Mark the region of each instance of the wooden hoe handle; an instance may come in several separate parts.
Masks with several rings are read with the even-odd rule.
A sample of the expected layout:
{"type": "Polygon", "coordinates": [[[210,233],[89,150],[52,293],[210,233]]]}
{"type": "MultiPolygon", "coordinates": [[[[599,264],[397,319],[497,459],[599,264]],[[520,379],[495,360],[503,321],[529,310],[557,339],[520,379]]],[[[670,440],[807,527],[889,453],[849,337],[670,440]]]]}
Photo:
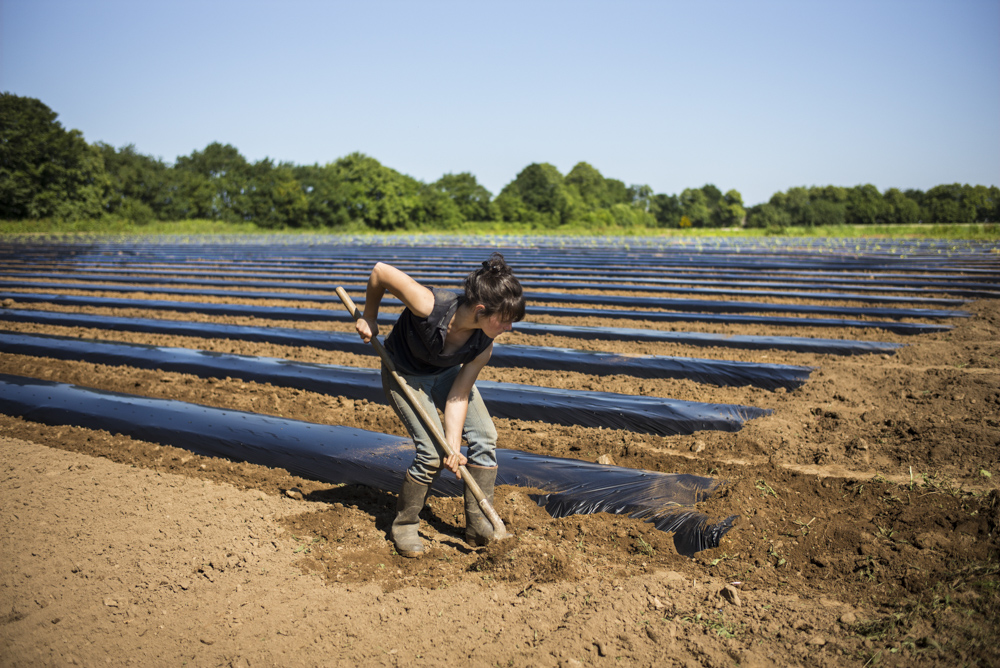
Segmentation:
{"type": "MultiPolygon", "coordinates": [[[[414,391],[397,372],[393,363],[381,342],[373,335],[370,341],[393,378],[400,386],[410,406],[418,415],[438,445],[449,455],[458,455],[437,428],[436,421],[432,419],[414,395],[414,391]]],[[[463,481],[473,494],[484,514],[494,527],[494,539],[506,538],[507,534],[504,524],[495,510],[464,465],[458,467],[463,481]]],[[[343,288],[338,285],[336,292],[354,319],[361,319],[363,315],[343,288]]]]}

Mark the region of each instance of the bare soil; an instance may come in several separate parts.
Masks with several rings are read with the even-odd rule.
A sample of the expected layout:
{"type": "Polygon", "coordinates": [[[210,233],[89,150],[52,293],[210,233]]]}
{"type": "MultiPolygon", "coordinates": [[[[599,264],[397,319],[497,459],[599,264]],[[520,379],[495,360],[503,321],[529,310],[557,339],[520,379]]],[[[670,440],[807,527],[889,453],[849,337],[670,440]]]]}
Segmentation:
{"type": "MultiPolygon", "coordinates": [[[[604,514],[552,519],[520,488],[500,487],[495,500],[513,539],[475,550],[464,543],[461,499],[431,498],[421,528],[430,552],[417,561],[397,556],[386,536],[395,505],[392,495],[363,487],[327,485],[259,466],[208,458],[122,435],[0,416],[3,475],[0,479],[0,663],[5,666],[80,665],[311,666],[317,665],[642,666],[1000,665],[998,548],[1000,452],[1000,300],[970,302],[973,318],[953,320],[954,331],[910,337],[879,331],[692,325],[539,317],[537,321],[579,325],[672,328],[738,334],[874,339],[908,344],[898,354],[854,357],[529,336],[515,331],[498,342],[816,366],[809,383],[794,392],[710,386],[694,382],[488,368],[484,379],[766,407],[775,411],[734,434],[715,432],[670,437],[497,419],[502,447],[594,461],[604,455],[623,467],[718,476],[727,486],[699,508],[713,518],[738,517],[719,547],[687,559],[674,553],[672,537],[638,520],[604,514]]],[[[248,382],[0,353],[0,372],[402,435],[402,427],[385,405],[248,382]]],[[[247,342],[5,323],[5,329],[372,367],[375,357],[247,342]]],[[[89,313],[350,331],[350,324],[292,323],[125,309],[66,308],[89,313]]],[[[7,307],[57,309],[13,301],[7,307]]]]}

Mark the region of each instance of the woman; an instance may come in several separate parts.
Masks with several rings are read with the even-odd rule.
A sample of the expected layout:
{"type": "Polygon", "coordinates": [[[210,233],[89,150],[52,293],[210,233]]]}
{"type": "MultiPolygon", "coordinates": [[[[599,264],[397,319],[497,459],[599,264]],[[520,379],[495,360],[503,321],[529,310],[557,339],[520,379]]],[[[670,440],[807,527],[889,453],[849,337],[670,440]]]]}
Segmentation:
{"type": "MultiPolygon", "coordinates": [[[[408,383],[431,418],[437,420],[439,408],[444,414],[443,435],[455,453],[459,451],[463,435],[468,443],[468,455],[447,455],[439,448],[384,365],[381,378],[386,397],[414,440],[416,451],[414,461],[406,473],[397,504],[397,515],[389,532],[398,553],[405,557],[420,557],[424,549],[418,533],[419,515],[432,485],[444,466],[459,476],[459,467],[464,465],[492,504],[497,468],[495,449],[498,434],[474,383],[490,358],[494,339],[524,317],[525,301],[520,284],[500,253],[494,253],[480,268],[466,276],[464,294],[423,286],[402,271],[381,262],[376,264],[368,281],[363,318],[357,320],[356,329],[366,343],[378,333],[377,317],[383,296],[387,290],[406,305],[384,345],[399,374],[408,383]]],[[[472,546],[484,546],[492,539],[493,527],[466,486],[465,493],[466,541],[472,546]]]]}

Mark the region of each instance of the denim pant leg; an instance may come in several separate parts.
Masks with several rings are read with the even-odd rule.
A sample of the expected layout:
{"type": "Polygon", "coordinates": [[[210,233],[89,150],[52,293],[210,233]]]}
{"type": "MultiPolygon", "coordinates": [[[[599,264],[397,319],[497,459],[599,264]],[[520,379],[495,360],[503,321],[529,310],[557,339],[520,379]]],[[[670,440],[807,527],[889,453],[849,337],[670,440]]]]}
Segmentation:
{"type": "MultiPolygon", "coordinates": [[[[384,367],[382,371],[383,387],[388,401],[403,422],[414,441],[416,452],[414,461],[408,471],[413,479],[423,484],[431,484],[435,475],[440,471],[446,453],[437,445],[419,417],[410,407],[405,396],[384,367]]],[[[482,467],[497,467],[495,451],[498,434],[477,388],[473,387],[469,397],[468,408],[463,430],[463,435],[468,444],[468,463],[482,467]]],[[[439,374],[423,376],[401,375],[415,392],[419,401],[443,435],[444,431],[436,409],[444,410],[449,393],[461,367],[454,367],[439,374]]]]}
{"type": "MultiPolygon", "coordinates": [[[[470,464],[483,467],[496,467],[495,449],[498,436],[495,426],[488,412],[477,388],[474,386],[469,396],[467,413],[463,428],[463,436],[468,446],[467,456],[470,464]]],[[[462,367],[456,366],[446,370],[436,376],[433,387],[432,399],[435,405],[443,412],[452,387],[462,367]]]]}
{"type": "MultiPolygon", "coordinates": [[[[416,482],[426,485],[431,485],[442,467],[445,454],[437,445],[418,415],[410,406],[405,394],[389,373],[384,366],[382,372],[383,387],[387,401],[401,420],[412,438],[415,446],[415,457],[407,472],[416,482]]],[[[418,401],[443,434],[444,430],[440,422],[436,408],[432,401],[434,376],[403,376],[403,377],[414,391],[418,401]]]]}
{"type": "Polygon", "coordinates": [[[497,463],[495,449],[499,435],[477,388],[474,386],[469,398],[468,409],[463,431],[465,438],[469,445],[467,455],[470,465],[489,468],[496,467],[497,463]]]}

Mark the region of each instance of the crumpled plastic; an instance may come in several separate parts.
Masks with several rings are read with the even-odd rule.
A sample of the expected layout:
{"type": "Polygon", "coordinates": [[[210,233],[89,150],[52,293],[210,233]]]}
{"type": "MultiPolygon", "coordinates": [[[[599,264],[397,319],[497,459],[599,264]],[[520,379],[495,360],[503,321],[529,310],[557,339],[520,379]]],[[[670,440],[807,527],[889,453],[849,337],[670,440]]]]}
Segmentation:
{"type": "MultiPolygon", "coordinates": [[[[64,383],[0,374],[0,412],[34,422],[52,425],[69,425],[120,433],[140,440],[182,448],[197,454],[285,469],[291,474],[331,484],[358,484],[397,493],[414,454],[411,439],[348,427],[324,425],[188,403],[97,390],[64,383]]],[[[722,484],[713,478],[638,470],[498,448],[498,484],[520,486],[542,491],[532,497],[554,517],[601,512],[624,514],[651,522],[660,530],[672,532],[677,553],[688,555],[717,546],[721,538],[732,527],[734,516],[715,523],[692,507],[710,496],[722,484]]],[[[462,490],[460,481],[451,476],[440,476],[432,491],[438,495],[457,496],[462,490]]]]}

